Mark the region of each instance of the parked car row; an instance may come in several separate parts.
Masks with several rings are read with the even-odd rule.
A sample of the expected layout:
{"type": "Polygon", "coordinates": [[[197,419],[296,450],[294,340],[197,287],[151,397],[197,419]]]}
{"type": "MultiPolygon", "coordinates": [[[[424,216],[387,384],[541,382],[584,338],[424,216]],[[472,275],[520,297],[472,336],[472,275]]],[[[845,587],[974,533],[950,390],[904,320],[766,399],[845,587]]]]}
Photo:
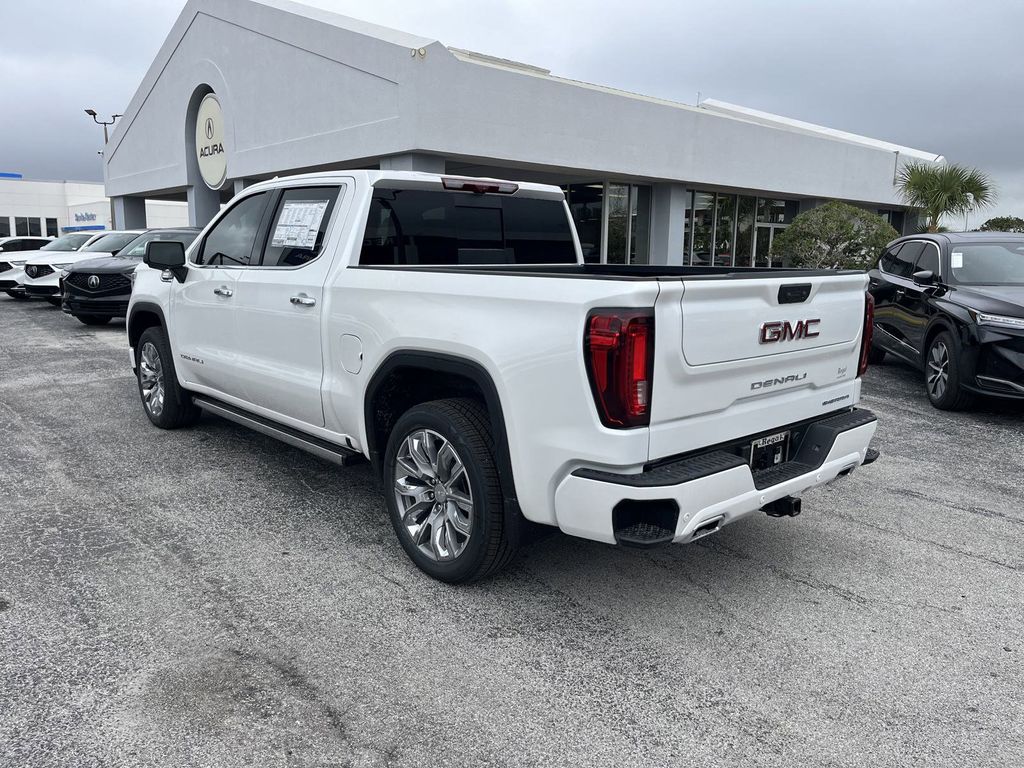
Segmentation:
{"type": "Polygon", "coordinates": [[[88,325],[102,325],[117,317],[125,317],[134,281],[134,271],[141,261],[147,244],[153,241],[173,240],[188,246],[200,231],[193,228],[105,231],[94,233],[70,233],[30,251],[0,251],[0,290],[18,300],[41,299],[48,301],[88,325]]]}

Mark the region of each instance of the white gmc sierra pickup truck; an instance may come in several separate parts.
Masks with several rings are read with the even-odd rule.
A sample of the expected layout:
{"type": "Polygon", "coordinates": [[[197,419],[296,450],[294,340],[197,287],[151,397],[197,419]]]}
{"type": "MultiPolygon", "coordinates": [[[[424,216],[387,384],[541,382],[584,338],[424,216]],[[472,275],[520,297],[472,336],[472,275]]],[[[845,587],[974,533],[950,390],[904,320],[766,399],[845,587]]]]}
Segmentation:
{"type": "Polygon", "coordinates": [[[567,534],[633,547],[693,541],[760,509],[774,516],[798,514],[800,493],[873,461],[874,415],[856,407],[869,347],[872,306],[864,273],[586,264],[561,189],[543,185],[405,172],[350,171],[276,179],[244,189],[186,250],[178,242],[151,242],[136,277],[126,326],[145,414],[165,430],[195,423],[202,408],[339,463],[364,455],[384,485],[387,508],[402,546],[419,567],[437,579],[458,583],[486,576],[510,561],[528,521],[557,526],[567,534]]]}

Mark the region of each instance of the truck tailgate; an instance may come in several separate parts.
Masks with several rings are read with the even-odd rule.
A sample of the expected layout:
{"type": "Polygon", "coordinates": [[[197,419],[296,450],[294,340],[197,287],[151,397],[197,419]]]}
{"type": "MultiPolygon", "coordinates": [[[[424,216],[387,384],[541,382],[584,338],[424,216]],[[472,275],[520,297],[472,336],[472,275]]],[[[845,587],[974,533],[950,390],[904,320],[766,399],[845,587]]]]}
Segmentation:
{"type": "Polygon", "coordinates": [[[777,277],[665,280],[656,305],[655,369],[652,390],[650,459],[659,458],[769,430],[853,405],[859,395],[857,373],[864,318],[866,275],[856,274],[777,277]]]}

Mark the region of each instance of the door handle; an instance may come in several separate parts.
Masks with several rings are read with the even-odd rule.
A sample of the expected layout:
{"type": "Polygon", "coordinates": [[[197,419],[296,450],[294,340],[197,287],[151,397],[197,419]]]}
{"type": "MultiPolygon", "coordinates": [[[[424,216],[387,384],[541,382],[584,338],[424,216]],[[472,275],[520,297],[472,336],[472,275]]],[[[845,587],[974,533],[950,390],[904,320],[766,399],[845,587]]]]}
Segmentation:
{"type": "Polygon", "coordinates": [[[233,295],[233,291],[225,286],[221,286],[214,289],[214,294],[225,297],[230,297],[233,295]]]}
{"type": "Polygon", "coordinates": [[[290,298],[290,302],[294,305],[299,306],[315,306],[316,302],[315,298],[309,296],[305,294],[299,294],[290,298]]]}

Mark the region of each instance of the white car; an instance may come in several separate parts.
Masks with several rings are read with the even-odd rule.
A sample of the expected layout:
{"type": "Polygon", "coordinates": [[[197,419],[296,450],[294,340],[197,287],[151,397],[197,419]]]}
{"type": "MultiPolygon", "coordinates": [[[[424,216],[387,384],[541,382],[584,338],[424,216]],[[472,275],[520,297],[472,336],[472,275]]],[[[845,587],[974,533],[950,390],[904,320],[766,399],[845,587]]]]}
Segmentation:
{"type": "Polygon", "coordinates": [[[22,286],[28,298],[44,298],[56,305],[60,305],[60,280],[61,272],[78,261],[117,253],[145,230],[119,230],[103,232],[79,249],[70,251],[42,250],[31,256],[24,264],[24,275],[22,279],[22,286]]]}
{"type": "Polygon", "coordinates": [[[17,299],[27,299],[23,286],[24,276],[24,266],[27,260],[45,254],[74,252],[101,237],[106,232],[77,232],[66,234],[31,250],[21,251],[0,252],[0,290],[17,299]]]}
{"type": "Polygon", "coordinates": [[[873,308],[862,271],[585,264],[562,190],[554,186],[408,172],[348,171],[276,179],[247,188],[222,210],[187,250],[180,242],[151,242],[136,276],[126,327],[144,412],[156,427],[171,429],[195,423],[201,408],[338,463],[365,456],[382,484],[391,521],[404,550],[421,569],[441,581],[464,582],[487,576],[510,561],[528,521],[555,526],[569,534],[621,546],[649,546],[700,539],[761,509],[773,517],[797,515],[802,491],[849,474],[879,455],[869,447],[877,419],[858,405],[870,341],[873,308]]]}
{"type": "Polygon", "coordinates": [[[55,238],[47,236],[11,236],[7,237],[0,237],[0,259],[4,254],[8,255],[19,252],[28,251],[35,251],[51,242],[55,238]]]}

